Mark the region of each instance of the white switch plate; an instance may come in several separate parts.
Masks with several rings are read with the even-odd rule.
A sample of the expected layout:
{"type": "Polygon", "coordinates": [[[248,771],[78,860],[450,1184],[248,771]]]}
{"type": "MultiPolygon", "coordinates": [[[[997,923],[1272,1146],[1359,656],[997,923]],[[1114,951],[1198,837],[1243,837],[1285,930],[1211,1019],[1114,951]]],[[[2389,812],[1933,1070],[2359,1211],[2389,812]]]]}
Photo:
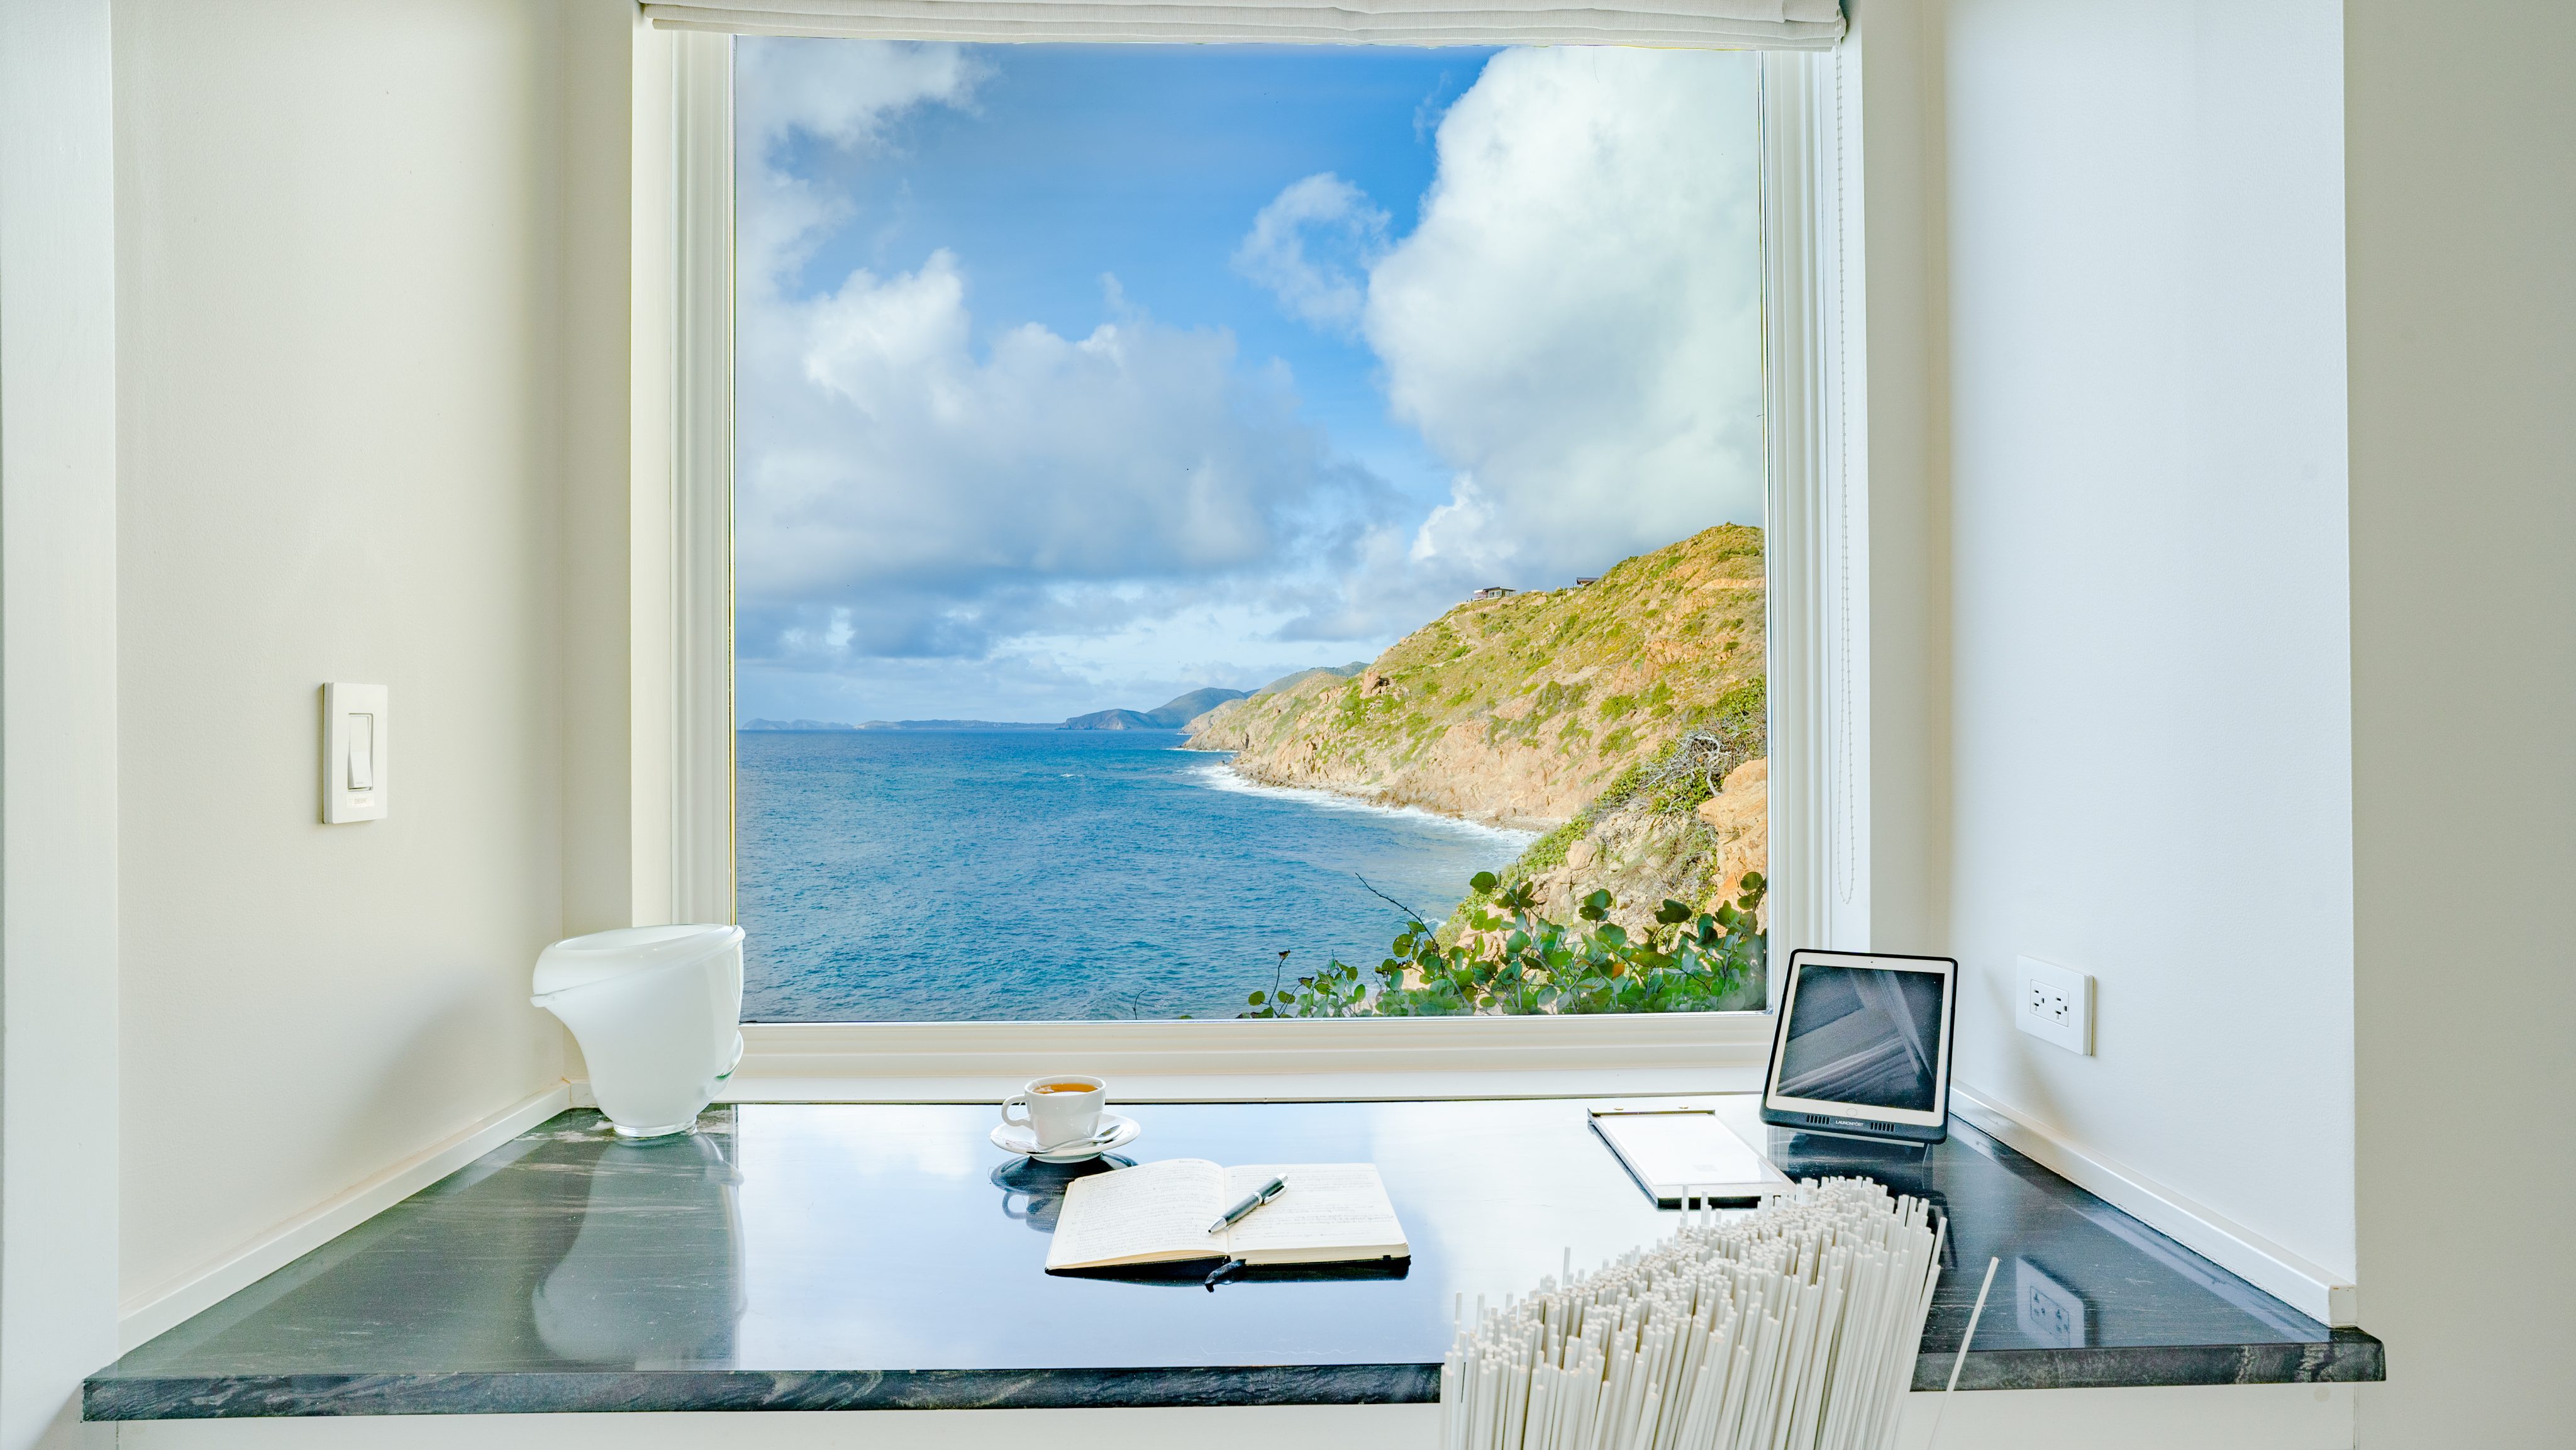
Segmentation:
{"type": "Polygon", "coordinates": [[[388,815],[389,748],[388,689],[383,685],[331,683],[322,686],[322,820],[326,825],[381,819],[388,815]]]}
{"type": "Polygon", "coordinates": [[[2030,957],[2019,957],[2015,1000],[2016,1024],[2020,1030],[2081,1055],[2092,1055],[2093,977],[2030,957]]]}

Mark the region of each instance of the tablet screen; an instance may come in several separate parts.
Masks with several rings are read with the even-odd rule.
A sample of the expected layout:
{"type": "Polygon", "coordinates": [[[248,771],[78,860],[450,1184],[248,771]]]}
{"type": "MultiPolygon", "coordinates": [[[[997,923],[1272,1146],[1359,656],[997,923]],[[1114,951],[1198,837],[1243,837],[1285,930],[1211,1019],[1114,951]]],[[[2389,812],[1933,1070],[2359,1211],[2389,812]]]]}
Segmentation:
{"type": "Polygon", "coordinates": [[[1928,1113],[1939,1111],[1937,1095],[1943,977],[1934,972],[1802,963],[1774,1093],[1787,1097],[1928,1113]]]}

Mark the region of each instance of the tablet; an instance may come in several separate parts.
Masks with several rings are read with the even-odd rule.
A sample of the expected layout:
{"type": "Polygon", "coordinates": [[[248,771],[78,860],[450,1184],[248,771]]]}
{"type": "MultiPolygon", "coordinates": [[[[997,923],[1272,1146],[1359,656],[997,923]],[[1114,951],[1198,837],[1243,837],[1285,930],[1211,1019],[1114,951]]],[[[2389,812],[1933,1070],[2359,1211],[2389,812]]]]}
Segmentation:
{"type": "Polygon", "coordinates": [[[1780,1004],[1760,1115],[1765,1123],[1810,1132],[1907,1143],[1936,1143],[1946,1138],[1957,976],[1955,959],[1884,954],[1799,950],[1792,954],[1780,1004]]]}

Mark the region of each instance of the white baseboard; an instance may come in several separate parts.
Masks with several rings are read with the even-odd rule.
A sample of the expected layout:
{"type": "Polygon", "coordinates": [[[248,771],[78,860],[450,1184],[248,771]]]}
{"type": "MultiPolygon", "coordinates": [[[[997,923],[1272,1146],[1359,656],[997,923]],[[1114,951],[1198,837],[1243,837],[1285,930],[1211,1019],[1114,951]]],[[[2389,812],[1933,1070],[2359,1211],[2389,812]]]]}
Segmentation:
{"type": "Polygon", "coordinates": [[[572,1105],[572,1086],[560,1083],[480,1121],[206,1263],[125,1299],[119,1311],[119,1354],[124,1353],[308,1253],[572,1105]]]}
{"type": "Polygon", "coordinates": [[[1982,1090],[1953,1083],[1952,1110],[1975,1127],[2311,1317],[2338,1328],[2358,1324],[2357,1288],[2345,1279],[2182,1194],[2086,1146],[1982,1090]]]}

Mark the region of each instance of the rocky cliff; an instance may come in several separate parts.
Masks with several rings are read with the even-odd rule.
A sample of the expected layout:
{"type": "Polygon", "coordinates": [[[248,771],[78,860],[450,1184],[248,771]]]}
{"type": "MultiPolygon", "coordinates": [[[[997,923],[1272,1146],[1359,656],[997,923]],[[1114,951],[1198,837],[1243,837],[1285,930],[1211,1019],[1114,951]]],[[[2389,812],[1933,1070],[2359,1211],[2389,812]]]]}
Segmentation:
{"type": "Polygon", "coordinates": [[[1698,724],[1759,702],[1764,674],[1764,601],[1760,530],[1723,525],[1617,565],[1592,585],[1462,603],[1394,645],[1354,678],[1314,675],[1278,691],[1222,705],[1192,722],[1192,748],[1235,751],[1234,769],[1263,783],[1320,788],[1526,829],[1550,829],[1569,821],[1629,767],[1651,759],[1698,724]]]}
{"type": "MultiPolygon", "coordinates": [[[[1540,914],[1558,921],[1572,921],[1582,897],[1606,888],[1618,903],[1610,918],[1633,932],[1645,930],[1661,902],[1676,898],[1701,911],[1746,897],[1748,873],[1767,873],[1767,757],[1743,755],[1748,742],[1728,743],[1722,730],[1695,731],[1628,773],[1574,820],[1540,838],[1499,875],[1505,885],[1526,881],[1534,887],[1540,914]]],[[[1452,924],[1463,922],[1466,906],[1461,903],[1452,924]]],[[[1767,909],[1757,908],[1757,920],[1767,920],[1767,909]]]]}
{"type": "Polygon", "coordinates": [[[1396,644],[1352,678],[1318,675],[1212,710],[1191,723],[1190,747],[1234,751],[1233,769],[1260,783],[1321,789],[1546,833],[1504,877],[1538,881],[1550,916],[1566,920],[1580,895],[1605,886],[1622,902],[1622,924],[1638,925],[1666,895],[1703,905],[1737,889],[1745,869],[1761,870],[1767,839],[1763,543],[1760,529],[1730,524],[1621,562],[1589,586],[1464,602],[1396,644]]]}

